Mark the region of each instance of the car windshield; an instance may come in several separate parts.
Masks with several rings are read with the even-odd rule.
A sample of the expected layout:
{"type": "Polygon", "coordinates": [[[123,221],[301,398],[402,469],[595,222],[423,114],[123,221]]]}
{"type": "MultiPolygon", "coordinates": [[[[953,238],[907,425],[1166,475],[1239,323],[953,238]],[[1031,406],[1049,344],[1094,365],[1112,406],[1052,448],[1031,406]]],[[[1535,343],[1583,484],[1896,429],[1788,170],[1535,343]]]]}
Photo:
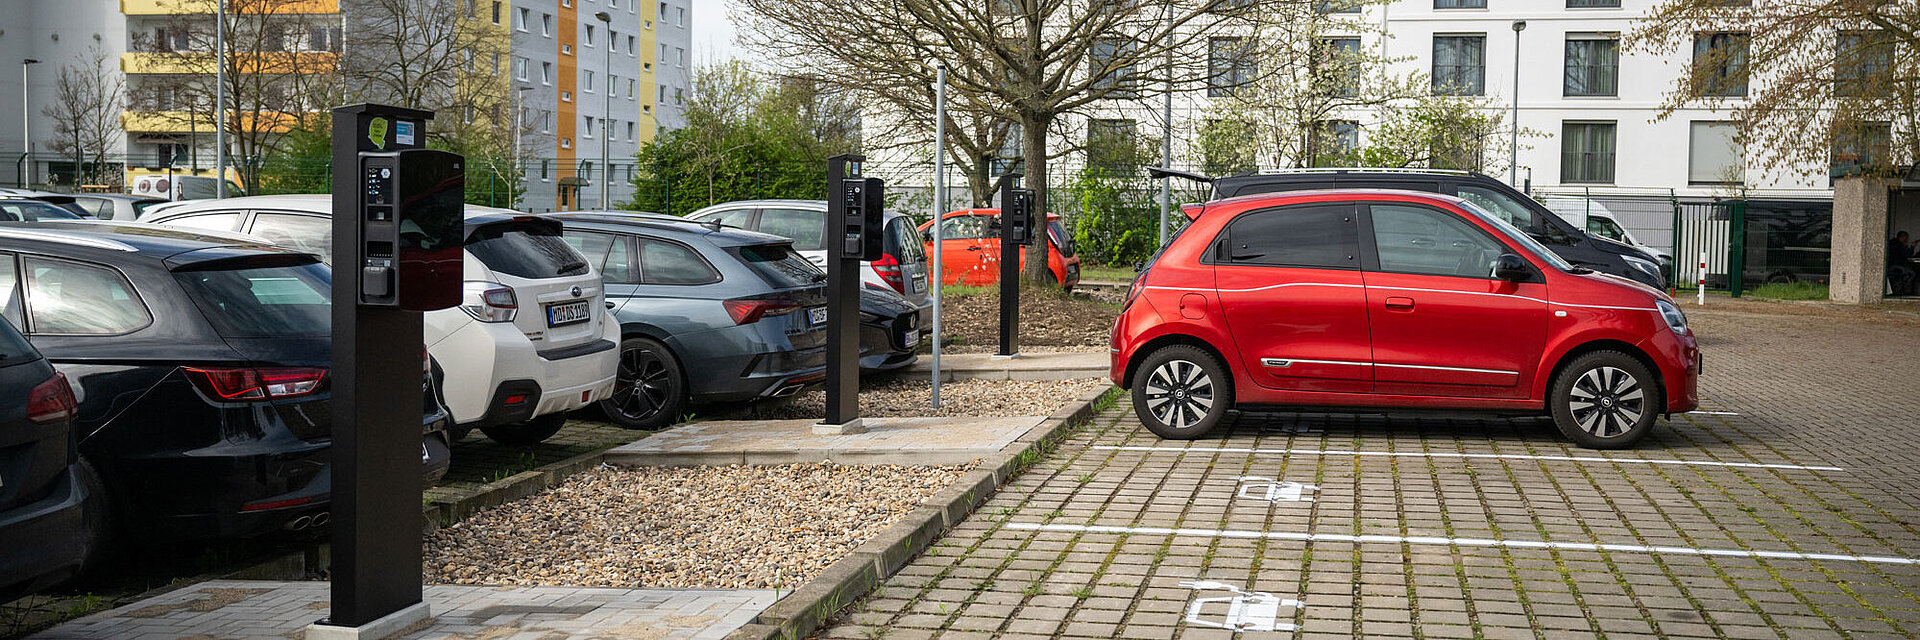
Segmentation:
{"type": "Polygon", "coordinates": [[[557,234],[543,233],[526,226],[503,224],[484,227],[465,245],[466,250],[492,270],[522,278],[550,278],[585,274],[588,269],[587,261],[557,234]]]}
{"type": "Polygon", "coordinates": [[[736,247],[728,250],[772,287],[782,289],[815,285],[827,278],[818,267],[799,254],[788,244],[774,244],[752,245],[736,247]]]}
{"type": "Polygon", "coordinates": [[[1547,262],[1555,268],[1564,271],[1573,271],[1573,266],[1500,216],[1496,216],[1474,202],[1463,200],[1461,204],[1468,211],[1495,228],[1514,242],[1537,257],[1547,262]]]}
{"type": "Polygon", "coordinates": [[[221,336],[231,338],[328,335],[330,331],[330,270],[316,262],[296,265],[232,269],[180,271],[174,275],[221,336]]]}
{"type": "Polygon", "coordinates": [[[81,217],[64,208],[43,202],[22,200],[14,201],[0,202],[0,221],[43,220],[77,220],[81,217]]]}

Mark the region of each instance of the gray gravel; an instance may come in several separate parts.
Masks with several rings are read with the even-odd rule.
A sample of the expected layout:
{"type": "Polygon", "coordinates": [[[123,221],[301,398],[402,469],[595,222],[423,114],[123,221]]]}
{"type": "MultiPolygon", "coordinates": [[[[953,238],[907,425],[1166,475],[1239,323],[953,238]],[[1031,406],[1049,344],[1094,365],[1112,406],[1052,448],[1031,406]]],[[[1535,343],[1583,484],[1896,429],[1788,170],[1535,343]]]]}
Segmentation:
{"type": "MultiPolygon", "coordinates": [[[[1111,382],[1100,378],[1042,381],[996,381],[964,380],[942,384],[942,410],[934,412],[930,406],[931,385],[929,380],[909,377],[884,378],[872,377],[863,380],[860,401],[861,415],[871,417],[905,417],[928,416],[979,417],[1048,416],[1090,390],[1111,386],[1111,382]]],[[[733,412],[703,417],[717,419],[822,419],[825,415],[824,391],[815,390],[798,394],[784,401],[758,403],[733,412]]]]}
{"type": "Polygon", "coordinates": [[[428,537],[425,568],[429,583],[688,588],[795,588],[897,520],[972,466],[851,466],[823,463],[793,465],[620,469],[605,467],[573,477],[552,490],[484,511],[428,537]]]}

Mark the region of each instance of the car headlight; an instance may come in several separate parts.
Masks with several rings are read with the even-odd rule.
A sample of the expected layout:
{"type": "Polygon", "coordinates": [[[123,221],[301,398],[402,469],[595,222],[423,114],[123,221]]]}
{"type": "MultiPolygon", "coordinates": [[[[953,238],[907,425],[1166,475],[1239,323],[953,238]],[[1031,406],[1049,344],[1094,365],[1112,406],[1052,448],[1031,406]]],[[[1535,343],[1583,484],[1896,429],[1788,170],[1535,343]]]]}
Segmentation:
{"type": "Polygon", "coordinates": [[[1655,263],[1647,260],[1632,256],[1621,256],[1630,267],[1658,278],[1661,274],[1659,266],[1655,263]]]}
{"type": "Polygon", "coordinates": [[[1680,309],[1675,305],[1664,300],[1656,301],[1656,305],[1661,315],[1670,328],[1677,333],[1684,333],[1687,328],[1686,318],[1680,309]]]}

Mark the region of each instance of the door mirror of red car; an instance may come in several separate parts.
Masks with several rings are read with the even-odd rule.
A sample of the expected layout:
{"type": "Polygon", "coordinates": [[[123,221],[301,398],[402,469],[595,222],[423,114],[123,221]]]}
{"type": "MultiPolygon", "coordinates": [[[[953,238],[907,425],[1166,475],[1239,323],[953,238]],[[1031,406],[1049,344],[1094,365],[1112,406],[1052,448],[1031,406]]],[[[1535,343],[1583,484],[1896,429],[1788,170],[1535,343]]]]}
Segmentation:
{"type": "Polygon", "coordinates": [[[931,243],[935,240],[931,228],[920,233],[925,243],[931,243]]]}
{"type": "Polygon", "coordinates": [[[1515,254],[1501,254],[1494,262],[1493,269],[1493,276],[1500,279],[1515,282],[1526,281],[1532,277],[1532,270],[1524,259],[1515,254]]]}

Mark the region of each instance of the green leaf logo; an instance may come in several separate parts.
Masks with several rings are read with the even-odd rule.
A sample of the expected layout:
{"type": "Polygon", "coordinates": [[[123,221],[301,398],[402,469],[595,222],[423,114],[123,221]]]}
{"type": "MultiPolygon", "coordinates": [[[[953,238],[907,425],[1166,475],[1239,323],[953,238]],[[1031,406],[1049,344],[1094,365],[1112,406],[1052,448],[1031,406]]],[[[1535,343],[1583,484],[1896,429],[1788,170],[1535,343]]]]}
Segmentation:
{"type": "Polygon", "coordinates": [[[368,130],[368,139],[378,148],[384,150],[387,137],[389,124],[388,120],[382,117],[376,117],[369,121],[368,130]]]}

